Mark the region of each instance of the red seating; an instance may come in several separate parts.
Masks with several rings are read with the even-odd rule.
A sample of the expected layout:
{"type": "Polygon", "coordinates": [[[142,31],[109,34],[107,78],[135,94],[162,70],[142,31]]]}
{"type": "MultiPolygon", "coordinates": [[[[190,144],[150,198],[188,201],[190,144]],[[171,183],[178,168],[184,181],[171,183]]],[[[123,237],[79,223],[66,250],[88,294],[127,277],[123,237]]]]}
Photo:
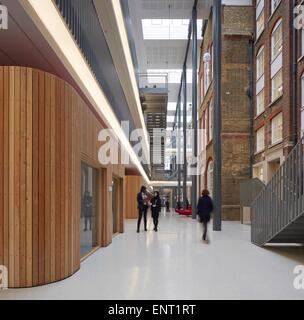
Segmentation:
{"type": "Polygon", "coordinates": [[[192,215],[192,210],[174,210],[181,215],[190,216],[192,215]]]}

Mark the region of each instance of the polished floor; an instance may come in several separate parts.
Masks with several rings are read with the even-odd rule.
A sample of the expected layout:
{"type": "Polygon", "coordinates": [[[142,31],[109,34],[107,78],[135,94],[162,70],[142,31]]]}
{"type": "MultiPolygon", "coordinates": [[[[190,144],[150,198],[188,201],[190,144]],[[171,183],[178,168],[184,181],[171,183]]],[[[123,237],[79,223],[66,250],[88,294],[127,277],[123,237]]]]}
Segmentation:
{"type": "MultiPolygon", "coordinates": [[[[136,221],[132,220],[126,221],[126,233],[114,238],[112,246],[101,249],[82,263],[80,271],[70,278],[61,282],[42,287],[29,289],[9,290],[0,292],[0,299],[113,299],[117,300],[132,299],[233,299],[304,299],[304,290],[298,291],[293,287],[295,276],[293,272],[296,265],[304,265],[304,247],[298,246],[293,248],[281,246],[277,246],[265,249],[254,246],[250,242],[250,227],[232,222],[223,222],[223,231],[219,233],[210,232],[211,243],[207,245],[202,242],[200,225],[190,218],[164,214],[160,220],[159,232],[136,233],[136,221]]],[[[149,220],[149,230],[153,230],[152,221],[149,220]]]]}

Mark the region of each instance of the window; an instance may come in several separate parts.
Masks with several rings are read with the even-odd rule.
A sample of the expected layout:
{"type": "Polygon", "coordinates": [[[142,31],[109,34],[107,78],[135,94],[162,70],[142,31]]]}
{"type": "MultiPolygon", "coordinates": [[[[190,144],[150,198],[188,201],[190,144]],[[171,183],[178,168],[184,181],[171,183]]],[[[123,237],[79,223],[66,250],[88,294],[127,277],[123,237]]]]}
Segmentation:
{"type": "Polygon", "coordinates": [[[272,33],[271,41],[272,43],[272,61],[274,61],[282,51],[282,20],[279,20],[274,29],[272,33]]]}
{"type": "Polygon", "coordinates": [[[264,47],[262,47],[259,51],[258,55],[257,56],[257,80],[261,78],[261,77],[264,73],[264,47]]]}
{"type": "Polygon", "coordinates": [[[203,79],[203,75],[201,75],[200,82],[200,101],[201,105],[203,103],[204,95],[204,86],[203,79]]]}
{"type": "Polygon", "coordinates": [[[278,143],[278,142],[282,141],[283,137],[283,126],[282,117],[282,113],[279,114],[271,120],[272,136],[272,144],[278,143]]]}
{"type": "Polygon", "coordinates": [[[210,85],[210,62],[204,62],[204,94],[205,96],[207,92],[210,85]]]}
{"type": "Polygon", "coordinates": [[[211,101],[209,107],[209,140],[211,141],[213,138],[213,101],[211,101]]]}
{"type": "Polygon", "coordinates": [[[257,57],[257,86],[256,84],[257,92],[256,102],[257,106],[257,115],[258,115],[263,112],[265,108],[264,101],[264,81],[262,78],[264,74],[264,45],[259,51],[257,57]]]}
{"type": "Polygon", "coordinates": [[[272,101],[276,100],[278,98],[282,95],[283,91],[282,73],[282,69],[273,77],[272,82],[272,101]]]}
{"type": "Polygon", "coordinates": [[[271,13],[273,13],[279,5],[281,1],[282,0],[271,0],[271,13]]]}
{"type": "Polygon", "coordinates": [[[263,151],[265,147],[265,128],[263,127],[259,129],[256,134],[257,139],[256,146],[256,151],[259,152],[263,151]]]}
{"type": "Polygon", "coordinates": [[[210,50],[211,54],[210,52],[211,56],[211,70],[210,75],[211,73],[211,79],[215,78],[214,77],[214,54],[213,45],[212,43],[210,50]]]}
{"type": "Polygon", "coordinates": [[[257,96],[257,115],[262,114],[260,113],[264,112],[265,108],[264,99],[264,88],[257,96]]]}
{"type": "Polygon", "coordinates": [[[263,31],[264,29],[264,8],[257,19],[257,23],[256,21],[257,27],[257,38],[259,38],[259,37],[263,31]]]}

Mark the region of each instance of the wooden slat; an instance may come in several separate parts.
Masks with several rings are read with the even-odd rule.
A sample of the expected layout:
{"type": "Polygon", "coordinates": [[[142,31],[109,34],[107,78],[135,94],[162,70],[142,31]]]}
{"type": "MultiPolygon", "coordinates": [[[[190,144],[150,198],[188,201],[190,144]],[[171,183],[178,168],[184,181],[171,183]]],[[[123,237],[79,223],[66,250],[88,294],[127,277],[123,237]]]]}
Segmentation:
{"type": "Polygon", "coordinates": [[[26,167],[27,155],[26,151],[27,123],[27,78],[26,68],[21,68],[20,79],[20,89],[21,87],[20,103],[21,107],[20,122],[21,131],[20,132],[21,136],[20,145],[20,202],[20,237],[19,241],[20,251],[20,257],[19,261],[20,265],[20,287],[26,287],[26,167]]]}
{"type": "Polygon", "coordinates": [[[56,133],[55,135],[56,129],[56,100],[55,96],[56,92],[56,80],[53,75],[51,78],[51,280],[53,283],[56,279],[56,220],[56,133]]]}
{"type": "Polygon", "coordinates": [[[45,74],[45,140],[44,138],[45,144],[45,283],[51,283],[51,78],[50,74],[45,74]]]}
{"type": "Polygon", "coordinates": [[[40,285],[45,283],[45,99],[45,74],[39,71],[39,283],[40,285]]]}
{"type": "Polygon", "coordinates": [[[68,230],[69,223],[68,214],[69,208],[69,204],[68,200],[69,196],[68,191],[69,193],[69,135],[68,137],[69,131],[69,112],[68,114],[69,106],[69,88],[67,84],[65,84],[65,94],[64,98],[65,100],[64,109],[64,113],[65,143],[65,172],[64,170],[65,177],[65,181],[64,185],[65,195],[64,216],[65,220],[65,226],[64,230],[65,244],[64,251],[65,249],[64,257],[65,255],[64,266],[64,277],[68,277],[68,264],[69,254],[68,250],[69,250],[68,246],[69,242],[69,228],[68,230]]]}
{"type": "Polygon", "coordinates": [[[14,257],[15,287],[20,287],[20,265],[19,261],[20,251],[20,68],[16,66],[15,71],[15,94],[14,98],[15,116],[15,132],[14,139],[15,137],[14,148],[15,148],[14,155],[15,162],[14,163],[14,193],[15,191],[14,200],[14,253],[14,257]]]}
{"type": "Polygon", "coordinates": [[[33,245],[33,256],[32,260],[33,264],[33,286],[37,286],[39,283],[39,196],[38,198],[39,189],[39,138],[38,140],[39,134],[39,79],[38,71],[34,70],[33,73],[33,128],[32,132],[33,138],[33,146],[32,144],[33,152],[33,165],[32,169],[33,181],[32,192],[33,198],[32,202],[33,208],[33,220],[32,224],[33,230],[32,229],[33,245]]]}
{"type": "Polygon", "coordinates": [[[4,265],[4,68],[0,66],[0,265],[4,265]]]}
{"type": "Polygon", "coordinates": [[[73,92],[71,86],[69,89],[69,96],[68,113],[69,117],[68,128],[68,139],[69,143],[68,150],[68,158],[69,156],[68,163],[69,163],[68,170],[68,179],[69,177],[68,186],[68,240],[68,275],[72,273],[72,213],[72,201],[73,197],[72,190],[72,179],[73,175],[72,166],[72,160],[73,156],[72,151],[72,141],[73,143],[72,134],[72,114],[73,92]]]}
{"type": "Polygon", "coordinates": [[[26,120],[27,118],[26,149],[27,154],[26,157],[26,285],[31,286],[33,282],[33,264],[32,260],[33,256],[33,217],[32,219],[33,211],[33,197],[32,192],[33,186],[32,182],[33,170],[33,135],[32,133],[33,127],[33,78],[32,69],[27,69],[27,115],[26,120]]]}
{"type": "Polygon", "coordinates": [[[56,250],[55,265],[56,279],[57,281],[61,279],[61,197],[63,196],[61,192],[61,83],[59,79],[56,79],[56,89],[55,96],[56,102],[55,106],[56,110],[55,112],[56,120],[55,127],[56,125],[55,136],[56,144],[55,142],[56,153],[55,157],[56,167],[55,177],[56,181],[56,187],[55,191],[56,197],[55,209],[56,217],[55,224],[56,236],[55,240],[56,250]]]}
{"type": "Polygon", "coordinates": [[[15,77],[14,68],[9,68],[9,271],[9,286],[14,288],[15,284],[15,263],[14,250],[15,252],[14,241],[14,226],[15,209],[14,196],[14,174],[15,152],[14,146],[15,140],[15,119],[14,100],[15,96],[14,92],[15,88],[15,77]]]}
{"type": "Polygon", "coordinates": [[[4,66],[3,70],[4,92],[4,144],[3,148],[4,152],[4,171],[3,175],[4,201],[3,233],[4,243],[3,241],[4,247],[4,264],[10,271],[9,264],[9,179],[10,175],[9,158],[10,158],[9,153],[9,146],[10,138],[9,123],[10,119],[9,104],[9,68],[4,66]]]}
{"type": "Polygon", "coordinates": [[[65,102],[65,85],[63,81],[60,81],[60,86],[61,94],[60,93],[61,100],[61,107],[60,111],[61,115],[61,124],[60,122],[61,130],[61,164],[60,162],[61,168],[61,173],[60,177],[61,177],[60,185],[62,194],[61,201],[61,206],[60,210],[61,214],[61,219],[60,230],[61,238],[60,253],[61,255],[60,260],[61,264],[60,271],[60,276],[62,280],[65,276],[65,169],[66,165],[65,156],[65,146],[66,148],[65,139],[65,110],[64,106],[65,102]]]}

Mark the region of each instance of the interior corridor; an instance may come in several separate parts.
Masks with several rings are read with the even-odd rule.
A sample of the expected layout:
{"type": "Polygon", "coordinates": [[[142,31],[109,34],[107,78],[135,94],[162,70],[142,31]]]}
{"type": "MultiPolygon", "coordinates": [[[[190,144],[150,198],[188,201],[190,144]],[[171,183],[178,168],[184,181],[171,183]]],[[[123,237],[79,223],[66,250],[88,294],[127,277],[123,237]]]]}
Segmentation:
{"type": "Polygon", "coordinates": [[[217,233],[211,232],[211,242],[209,246],[202,242],[200,225],[190,218],[169,214],[162,214],[158,233],[153,232],[152,220],[149,219],[149,232],[136,234],[136,220],[126,220],[126,232],[114,238],[112,246],[101,249],[82,263],[80,271],[70,278],[60,282],[46,286],[28,289],[9,290],[0,292],[0,299],[91,299],[120,300],[131,299],[142,300],[158,299],[162,300],[181,299],[304,299],[303,291],[294,290],[293,283],[295,276],[293,272],[295,266],[304,263],[304,247],[285,248],[276,246],[271,249],[262,249],[250,243],[250,227],[234,222],[224,222],[223,232],[217,233]]]}

